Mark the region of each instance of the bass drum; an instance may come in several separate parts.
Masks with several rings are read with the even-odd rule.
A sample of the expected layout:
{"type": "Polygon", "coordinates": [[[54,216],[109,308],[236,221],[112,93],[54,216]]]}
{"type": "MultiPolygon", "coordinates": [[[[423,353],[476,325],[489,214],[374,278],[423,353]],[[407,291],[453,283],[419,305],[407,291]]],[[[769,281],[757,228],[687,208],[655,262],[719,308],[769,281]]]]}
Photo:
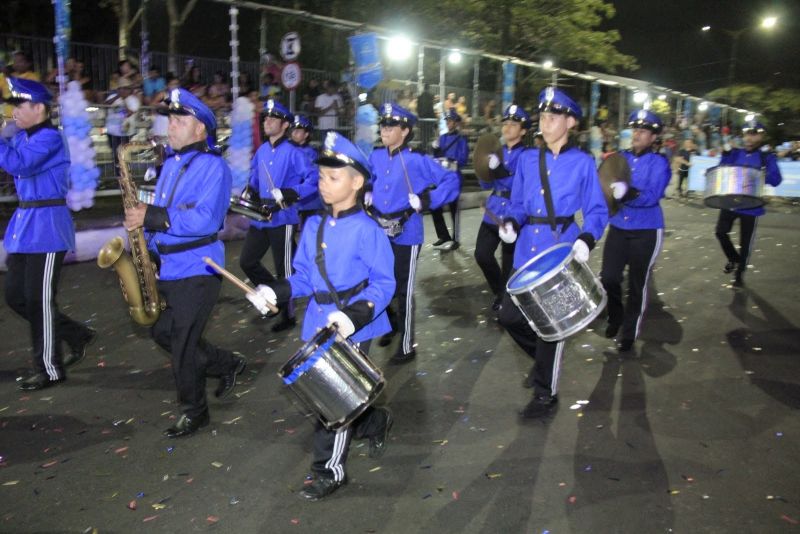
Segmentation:
{"type": "Polygon", "coordinates": [[[704,197],[704,202],[706,206],[717,209],[751,209],[763,206],[766,202],[763,198],[764,190],[764,174],[761,169],[739,166],[717,166],[706,170],[706,187],[704,197]]]}

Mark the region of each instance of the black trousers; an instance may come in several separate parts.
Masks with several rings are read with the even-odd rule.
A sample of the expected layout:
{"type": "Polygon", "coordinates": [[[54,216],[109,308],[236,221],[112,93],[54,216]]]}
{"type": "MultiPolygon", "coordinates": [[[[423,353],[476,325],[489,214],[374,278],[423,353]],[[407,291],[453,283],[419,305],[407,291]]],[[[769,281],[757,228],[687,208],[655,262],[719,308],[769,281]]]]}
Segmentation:
{"type": "Polygon", "coordinates": [[[453,230],[452,239],[444,219],[444,206],[434,210],[430,210],[431,216],[438,239],[447,241],[452,240],[458,241],[459,239],[460,213],[458,205],[459,205],[458,199],[446,205],[448,206],[452,217],[453,225],[453,230]]]}
{"type": "Polygon", "coordinates": [[[56,298],[62,263],[65,255],[65,251],[42,253],[9,253],[6,260],[8,271],[5,278],[5,299],[10,308],[29,323],[33,352],[32,363],[36,373],[45,373],[50,380],[56,380],[64,377],[63,356],[61,345],[62,339],[72,348],[78,347],[89,334],[89,329],[60,312],[57,307],[56,298]]]}
{"type": "MultiPolygon", "coordinates": [[[[357,418],[349,425],[335,431],[329,430],[317,419],[313,439],[313,451],[312,470],[317,476],[342,481],[345,477],[345,467],[351,439],[366,439],[380,434],[384,427],[384,418],[371,405],[357,418]]],[[[360,350],[368,355],[370,341],[360,343],[360,350]]]]}
{"type": "MultiPolygon", "coordinates": [[[[240,256],[240,267],[254,285],[267,284],[277,278],[285,278],[292,273],[291,265],[296,247],[293,237],[294,226],[290,225],[260,229],[251,226],[247,232],[240,256]],[[276,276],[269,272],[260,261],[271,247],[273,252],[276,276]]],[[[289,318],[294,318],[294,307],[291,300],[282,310],[284,317],[289,318]]]]}
{"type": "Polygon", "coordinates": [[[119,136],[107,134],[109,141],[109,145],[112,153],[114,165],[116,176],[120,176],[120,163],[118,159],[117,148],[122,145],[127,144],[130,140],[130,136],[119,136]]]}
{"type": "MultiPolygon", "coordinates": [[[[679,171],[678,176],[678,178],[677,191],[679,195],[682,194],[683,188],[683,184],[688,178],[688,171],[679,171]]],[[[688,184],[687,186],[687,193],[688,191],[688,184]]]]}
{"type": "Polygon", "coordinates": [[[229,372],[236,364],[233,353],[216,347],[202,338],[202,334],[216,302],[221,288],[221,279],[216,276],[195,276],[183,279],[158,282],[158,288],[167,303],[166,309],[162,311],[157,321],[151,328],[151,334],[155,342],[171,354],[172,368],[181,412],[193,419],[208,411],[206,393],[206,376],[219,376],[229,372]]]}
{"type": "Polygon", "coordinates": [[[414,316],[415,306],[414,291],[417,261],[421,245],[400,245],[391,243],[394,256],[394,272],[396,283],[396,290],[393,298],[397,301],[397,313],[391,306],[386,310],[394,332],[402,336],[400,349],[405,355],[414,350],[414,330],[415,320],[414,316]]]}
{"type": "Polygon", "coordinates": [[[497,226],[483,221],[479,228],[476,243],[474,257],[495,296],[500,296],[504,290],[512,269],[515,247],[515,243],[507,244],[500,239],[497,226]],[[501,264],[497,262],[495,254],[499,244],[501,248],[501,264]]]}
{"type": "Polygon", "coordinates": [[[641,325],[647,305],[647,291],[648,279],[657,256],[660,252],[663,236],[663,229],[624,230],[611,226],[605,241],[600,278],[608,296],[608,320],[610,325],[621,327],[621,338],[627,340],[635,340],[640,333],[641,325]],[[626,303],[623,307],[622,284],[626,265],[628,269],[628,293],[626,303]]]}
{"type": "Polygon", "coordinates": [[[504,291],[498,317],[499,322],[511,336],[514,341],[531,357],[535,359],[534,374],[534,395],[553,395],[557,394],[565,341],[553,342],[547,342],[539,338],[522,313],[511,299],[508,293],[504,291]]]}
{"type": "Polygon", "coordinates": [[[752,246],[755,240],[755,233],[757,222],[757,216],[741,214],[735,212],[731,210],[721,209],[719,215],[715,232],[717,238],[729,262],[737,262],[737,272],[740,276],[746,270],[752,246]],[[736,219],[740,219],[740,250],[737,252],[728,234],[731,230],[736,219]]]}

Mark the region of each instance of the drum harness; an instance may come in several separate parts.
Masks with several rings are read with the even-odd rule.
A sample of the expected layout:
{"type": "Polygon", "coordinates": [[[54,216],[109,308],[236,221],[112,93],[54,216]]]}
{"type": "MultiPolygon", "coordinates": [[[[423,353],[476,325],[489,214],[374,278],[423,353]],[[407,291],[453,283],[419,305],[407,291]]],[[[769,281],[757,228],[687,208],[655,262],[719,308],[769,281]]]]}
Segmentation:
{"type": "Polygon", "coordinates": [[[352,287],[341,291],[337,291],[328,277],[325,261],[324,251],[325,247],[323,242],[325,225],[329,217],[327,213],[322,216],[317,232],[316,241],[316,249],[315,262],[318,268],[320,275],[328,288],[328,292],[314,292],[315,301],[319,304],[334,304],[341,311],[348,303],[351,298],[365,289],[369,285],[369,280],[365,279],[352,287]]]}
{"type": "Polygon", "coordinates": [[[530,216],[526,219],[528,224],[549,224],[554,237],[557,240],[559,236],[557,229],[557,225],[561,225],[560,233],[564,233],[575,220],[574,214],[569,216],[556,217],[553,202],[549,179],[549,173],[546,163],[546,148],[540,146],[539,163],[539,170],[542,187],[544,191],[545,202],[547,217],[540,217],[530,216]]]}

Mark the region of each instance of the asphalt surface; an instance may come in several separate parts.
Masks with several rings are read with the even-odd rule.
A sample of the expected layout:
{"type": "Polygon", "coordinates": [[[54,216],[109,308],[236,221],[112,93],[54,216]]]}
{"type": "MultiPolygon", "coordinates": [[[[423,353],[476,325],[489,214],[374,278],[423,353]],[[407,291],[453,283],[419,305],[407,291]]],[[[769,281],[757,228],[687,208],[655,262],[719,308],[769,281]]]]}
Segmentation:
{"type": "MultiPolygon", "coordinates": [[[[796,532],[800,527],[800,360],[798,289],[800,205],[775,202],[760,223],[745,290],[733,290],[713,230],[717,212],[694,201],[664,200],[668,229],[652,280],[651,301],[642,336],[632,353],[621,356],[602,335],[603,320],[569,340],[565,358],[558,411],[549,421],[523,422],[517,415],[531,395],[520,384],[532,364],[495,322],[489,293],[472,256],[480,210],[463,211],[463,247],[451,253],[422,248],[417,279],[418,359],[400,368],[384,365],[396,347],[372,347],[371,358],[384,368],[388,387],[378,402],[390,406],[396,420],[385,457],[370,460],[365,442],[354,442],[347,465],[350,483],[322,502],[308,503],[297,495],[309,470],[312,423],[275,373],[300,346],[299,329],[273,335],[236,288],[227,283],[205,335],[210,341],[245,354],[250,363],[230,402],[213,399],[214,379],[208,383],[212,424],[190,438],[169,441],[160,434],[178,415],[168,357],[128,318],[114,274],[85,263],[64,266],[59,294],[61,310],[100,331],[85,360],[70,370],[67,383],[32,394],[17,390],[15,378],[29,366],[28,325],[0,306],[0,532],[383,532],[523,533],[610,532],[796,532]]],[[[228,266],[237,273],[240,241],[227,243],[228,266]]],[[[598,247],[589,263],[598,274],[602,252],[598,247]]],[[[434,240],[429,218],[425,218],[428,243],[434,240]]]]}

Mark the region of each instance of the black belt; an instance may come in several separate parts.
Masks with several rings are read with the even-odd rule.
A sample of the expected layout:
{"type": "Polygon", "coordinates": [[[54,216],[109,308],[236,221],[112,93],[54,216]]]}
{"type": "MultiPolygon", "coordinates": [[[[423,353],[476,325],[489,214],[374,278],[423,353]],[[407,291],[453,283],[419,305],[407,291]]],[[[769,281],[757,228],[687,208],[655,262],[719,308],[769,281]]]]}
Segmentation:
{"type": "Polygon", "coordinates": [[[511,194],[511,190],[493,190],[491,194],[491,196],[496,196],[507,199],[510,199],[511,194]]]}
{"type": "MultiPolygon", "coordinates": [[[[350,298],[362,291],[369,285],[369,279],[365,279],[356,285],[348,289],[336,292],[342,304],[347,304],[350,298]]],[[[322,291],[318,292],[314,292],[315,301],[319,304],[336,304],[336,301],[331,293],[326,291],[322,291]]]]}
{"type": "Polygon", "coordinates": [[[193,249],[216,242],[218,239],[217,233],[212,235],[207,236],[188,242],[171,245],[157,244],[156,247],[160,255],[171,254],[182,252],[193,249]]]}
{"type": "Polygon", "coordinates": [[[372,206],[371,210],[375,215],[388,220],[390,219],[403,218],[403,217],[408,218],[416,212],[413,208],[409,208],[402,210],[390,213],[382,213],[378,210],[372,206]]]}
{"type": "MultiPolygon", "coordinates": [[[[566,217],[554,217],[553,222],[558,225],[561,225],[561,233],[565,232],[569,226],[575,222],[575,218],[574,215],[566,217]]],[[[527,224],[534,225],[550,225],[550,220],[546,217],[541,217],[529,216],[527,220],[527,224]]]]}
{"type": "Polygon", "coordinates": [[[62,206],[66,205],[66,200],[63,198],[56,199],[50,199],[31,201],[19,201],[19,208],[36,208],[43,207],[62,206]]]}

